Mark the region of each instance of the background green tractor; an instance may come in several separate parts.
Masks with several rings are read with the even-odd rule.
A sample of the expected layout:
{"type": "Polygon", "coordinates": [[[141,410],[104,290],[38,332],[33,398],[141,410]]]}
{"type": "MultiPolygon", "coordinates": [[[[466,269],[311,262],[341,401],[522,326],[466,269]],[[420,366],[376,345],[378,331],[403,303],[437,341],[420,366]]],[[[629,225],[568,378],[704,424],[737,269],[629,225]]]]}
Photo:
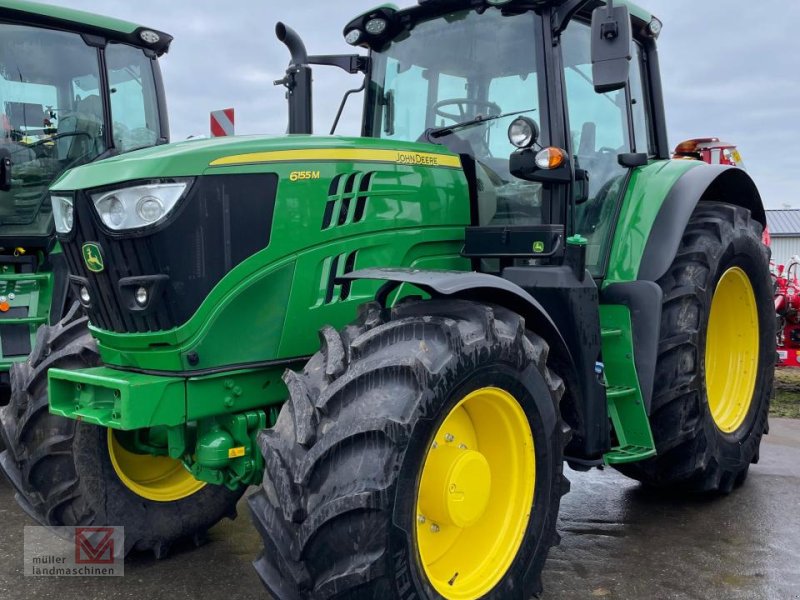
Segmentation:
{"type": "Polygon", "coordinates": [[[347,24],[345,38],[369,56],[309,56],[295,32],[280,24],[276,32],[293,53],[287,77],[291,133],[311,133],[311,64],[335,65],[367,77],[362,138],[298,136],[204,140],[155,148],[71,170],[52,189],[53,211],[76,294],[89,314],[102,365],[83,369],[68,351],[49,373],[51,414],[77,420],[75,437],[57,455],[78,473],[70,506],[108,501],[94,521],[132,526],[136,546],[203,531],[252,483],[262,486],[248,501],[265,546],[255,568],[275,598],[527,598],[541,589],[540,574],[555,533],[560,498],[568,489],[562,463],[580,470],[609,464],[647,484],[676,490],[729,492],[745,479],[765,431],[774,360],[774,319],[761,198],[748,174],[736,168],[669,159],[656,41],[662,23],[633,4],[613,7],[586,0],[424,1],[408,9],[379,6],[347,24]],[[165,522],[181,523],[181,532],[163,530],[165,522]],[[73,222],[64,220],[65,206],[74,206],[73,222]]]}
{"type": "MultiPolygon", "coordinates": [[[[0,447],[9,447],[2,457],[28,511],[47,524],[74,524],[86,518],[83,509],[67,509],[66,500],[75,494],[69,483],[72,471],[61,452],[71,444],[75,422],[50,416],[47,409],[47,368],[52,364],[82,367],[98,363],[96,344],[89,334],[85,316],[69,286],[67,265],[55,233],[48,186],[68,169],[142,148],[168,142],[169,134],[164,91],[157,58],[167,51],[173,37],[138,25],[83,12],[22,1],[1,0],[0,13],[0,406],[8,404],[10,378],[16,389],[10,405],[0,410],[0,447]]],[[[61,218],[72,220],[72,208],[67,206],[61,218]]]]}
{"type": "Polygon", "coordinates": [[[68,295],[66,266],[54,234],[47,187],[69,168],[119,153],[168,141],[168,129],[161,78],[154,58],[167,51],[172,37],[128,23],[80,12],[21,1],[0,1],[0,276],[0,406],[8,402],[10,366],[28,357],[39,325],[57,323],[75,299],[68,295]]]}

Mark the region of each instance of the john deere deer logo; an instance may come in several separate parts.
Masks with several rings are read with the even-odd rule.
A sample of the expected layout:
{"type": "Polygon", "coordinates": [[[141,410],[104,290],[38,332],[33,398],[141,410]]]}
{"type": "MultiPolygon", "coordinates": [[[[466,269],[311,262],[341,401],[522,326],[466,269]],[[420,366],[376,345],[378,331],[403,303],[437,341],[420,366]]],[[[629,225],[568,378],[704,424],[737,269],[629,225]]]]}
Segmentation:
{"type": "Polygon", "coordinates": [[[104,269],[104,264],[101,249],[97,243],[89,242],[82,245],[82,252],[85,264],[89,271],[96,273],[102,272],[104,269]]]}

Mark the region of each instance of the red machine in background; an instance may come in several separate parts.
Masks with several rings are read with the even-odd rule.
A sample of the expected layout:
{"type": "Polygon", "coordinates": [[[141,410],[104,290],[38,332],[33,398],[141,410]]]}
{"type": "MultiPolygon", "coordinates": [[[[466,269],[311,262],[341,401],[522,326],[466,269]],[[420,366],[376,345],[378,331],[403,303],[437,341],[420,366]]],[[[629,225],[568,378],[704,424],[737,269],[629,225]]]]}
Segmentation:
{"type": "Polygon", "coordinates": [[[797,276],[797,271],[800,264],[800,258],[794,257],[788,266],[778,265],[773,274],[775,286],[775,308],[778,320],[777,352],[779,366],[800,367],[800,283],[797,276]]]}
{"type": "Polygon", "coordinates": [[[721,141],[719,138],[711,137],[709,138],[701,138],[689,140],[683,142],[677,146],[674,152],[674,158],[679,159],[687,159],[700,160],[712,164],[716,164],[736,166],[740,168],[745,168],[741,156],[735,144],[721,141]]]}

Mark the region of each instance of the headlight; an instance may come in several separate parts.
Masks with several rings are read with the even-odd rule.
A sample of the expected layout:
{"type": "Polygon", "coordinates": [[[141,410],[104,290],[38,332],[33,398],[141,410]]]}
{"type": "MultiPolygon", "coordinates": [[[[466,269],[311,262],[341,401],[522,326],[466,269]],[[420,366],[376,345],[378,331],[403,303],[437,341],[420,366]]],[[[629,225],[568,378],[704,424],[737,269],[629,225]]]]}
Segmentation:
{"type": "Polygon", "coordinates": [[[535,121],[527,117],[518,117],[509,125],[508,136],[511,144],[520,149],[530,148],[536,142],[539,136],[539,128],[535,121]]]}
{"type": "Polygon", "coordinates": [[[72,196],[64,196],[55,194],[51,194],[51,202],[56,231],[63,234],[69,233],[72,230],[74,222],[74,205],[72,196]]]}
{"type": "Polygon", "coordinates": [[[104,224],[112,230],[123,230],[136,229],[155,224],[165,219],[175,207],[189,185],[188,180],[142,185],[95,193],[91,197],[96,209],[104,224]]]}

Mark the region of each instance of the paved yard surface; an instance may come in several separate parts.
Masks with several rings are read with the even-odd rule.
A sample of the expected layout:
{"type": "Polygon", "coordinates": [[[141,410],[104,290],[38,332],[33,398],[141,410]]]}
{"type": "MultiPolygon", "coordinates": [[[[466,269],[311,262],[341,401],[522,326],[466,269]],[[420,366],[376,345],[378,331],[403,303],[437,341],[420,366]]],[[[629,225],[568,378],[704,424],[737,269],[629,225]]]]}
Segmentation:
{"type": "MultiPolygon", "coordinates": [[[[569,473],[573,490],[563,501],[561,518],[562,546],[553,550],[544,575],[545,600],[565,600],[591,598],[622,599],[723,599],[784,600],[800,599],[800,420],[771,419],[771,431],[762,448],[760,464],[753,467],[745,486],[728,497],[712,500],[682,500],[642,490],[639,485],[610,470],[585,474],[569,473]]],[[[133,599],[170,600],[233,600],[266,597],[249,563],[260,547],[245,506],[241,504],[239,520],[223,522],[211,532],[210,543],[196,550],[183,549],[164,562],[141,556],[128,559],[124,579],[26,578],[21,575],[23,525],[32,524],[14,503],[9,485],[0,477],[0,597],[4,600],[38,599],[77,600],[133,599]]]]}

